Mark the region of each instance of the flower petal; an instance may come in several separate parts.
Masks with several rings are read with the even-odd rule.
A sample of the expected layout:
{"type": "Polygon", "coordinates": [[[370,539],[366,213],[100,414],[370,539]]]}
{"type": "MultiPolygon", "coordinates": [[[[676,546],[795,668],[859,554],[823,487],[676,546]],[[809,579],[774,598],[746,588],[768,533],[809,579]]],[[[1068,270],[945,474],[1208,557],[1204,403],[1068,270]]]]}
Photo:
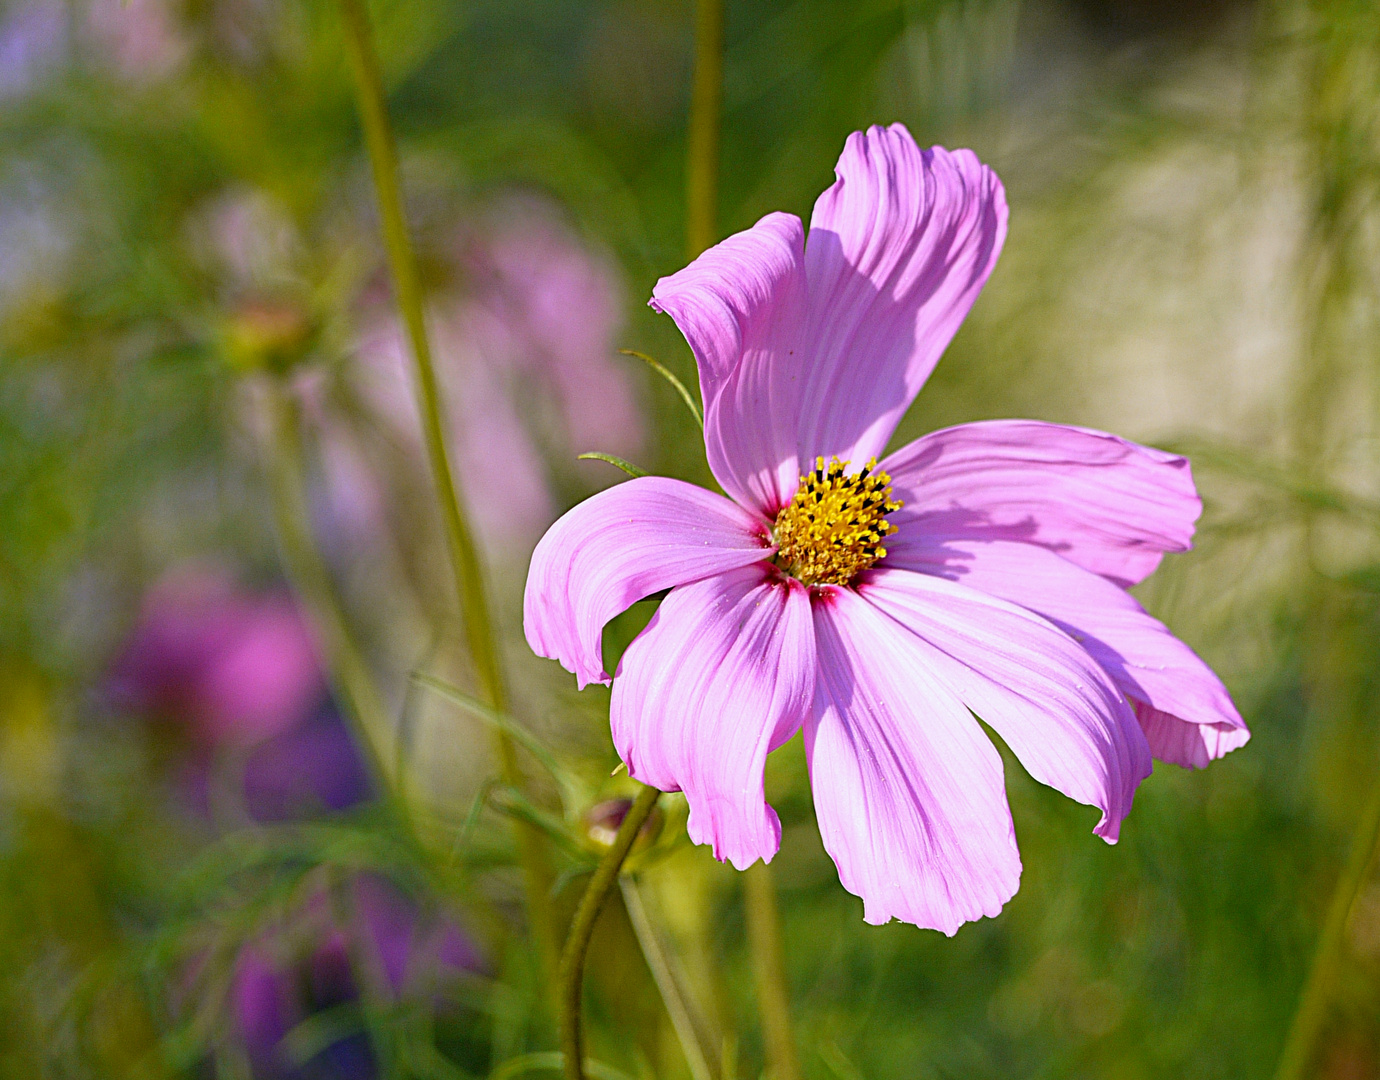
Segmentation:
{"type": "Polygon", "coordinates": [[[819,674],[813,713],[805,728],[815,805],[823,843],[837,865],[843,886],[864,899],[866,922],[879,924],[895,918],[952,935],[963,922],[996,914],[1018,888],[1021,866],[1005,792],[1001,756],[936,669],[937,651],[849,589],[830,587],[816,591],[814,605],[819,674]]]}
{"type": "Polygon", "coordinates": [[[1200,766],[1243,744],[1250,736],[1224,685],[1205,663],[1119,586],[1040,546],[1009,541],[984,541],[916,536],[914,530],[889,537],[886,565],[935,574],[1024,606],[1048,618],[1080,642],[1133,703],[1154,757],[1187,766],[1200,766]]]}
{"type": "Polygon", "coordinates": [[[794,735],[810,708],[815,673],[814,642],[810,606],[805,586],[763,564],[736,570],[672,590],[642,634],[627,648],[613,685],[611,723],[615,745],[633,777],[664,790],[684,790],[691,810],[687,829],[693,842],[712,844],[715,856],[743,870],[759,858],[769,861],[780,846],[780,820],[764,800],[763,773],[767,753],[794,735]]]}
{"type": "Polygon", "coordinates": [[[671,315],[689,343],[698,363],[704,405],[706,451],[712,472],[729,495],[771,517],[792,498],[800,472],[796,456],[796,435],[805,351],[801,347],[805,325],[804,231],[796,216],[776,212],[704,252],[686,268],[657,282],[650,307],[671,315]]]}
{"type": "Polygon", "coordinates": [[[1187,459],[1094,430],[1025,420],[1001,420],[962,425],[930,433],[889,456],[882,466],[893,479],[893,489],[904,508],[890,519],[903,530],[919,529],[981,539],[1021,540],[1050,548],[1076,564],[1126,586],[1141,581],[1157,567],[1164,553],[1188,550],[1201,507],[1187,459]]]}
{"type": "Polygon", "coordinates": [[[663,477],[639,477],[602,491],[570,510],[552,526],[533,551],[524,598],[524,628],[529,645],[539,655],[555,659],[575,674],[581,688],[591,682],[609,682],[600,658],[602,629],[612,617],[649,594],[759,561],[771,554],[770,535],[765,523],[724,497],[687,483],[663,477]]]}
{"type": "Polygon", "coordinates": [[[1152,771],[1151,754],[1132,709],[1091,656],[1055,626],[1027,609],[937,577],[895,569],[870,571],[856,584],[858,593],[938,650],[947,661],[937,669],[962,702],[999,733],[1034,778],[1104,812],[1095,832],[1112,843],[1118,838],[1120,822],[1130,810],[1136,787],[1152,771]]]}
{"type": "Polygon", "coordinates": [[[809,294],[809,343],[811,358],[800,429],[800,459],[834,455],[859,465],[871,456],[880,456],[892,432],[952,338],[994,266],[1006,235],[1007,210],[1000,180],[969,151],[920,150],[903,124],[850,134],[836,169],[837,181],[816,201],[805,254],[809,294]]]}
{"type": "Polygon", "coordinates": [[[1250,738],[1250,732],[1244,725],[1237,727],[1227,723],[1199,724],[1185,721],[1169,713],[1161,711],[1141,701],[1134,701],[1136,714],[1145,733],[1154,757],[1185,767],[1204,768],[1211,762],[1244,745],[1250,738]]]}

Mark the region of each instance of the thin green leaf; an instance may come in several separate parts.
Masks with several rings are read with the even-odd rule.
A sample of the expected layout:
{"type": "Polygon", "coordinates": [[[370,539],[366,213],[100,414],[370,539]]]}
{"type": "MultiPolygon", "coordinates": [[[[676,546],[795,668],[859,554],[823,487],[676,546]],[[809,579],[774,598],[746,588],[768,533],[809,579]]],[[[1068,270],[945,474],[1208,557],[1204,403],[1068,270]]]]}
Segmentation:
{"type": "Polygon", "coordinates": [[[350,1001],[316,1012],[297,1024],[282,1037],[279,1051],[294,1066],[303,1066],[321,1053],[342,1040],[363,1030],[364,1025],[358,1002],[350,1001]]]}
{"type": "Polygon", "coordinates": [[[558,898],[563,892],[567,886],[580,877],[590,875],[598,864],[593,861],[579,862],[567,868],[557,875],[549,890],[552,899],[558,898]]]}
{"type": "Polygon", "coordinates": [[[1287,464],[1280,464],[1242,448],[1222,445],[1208,440],[1185,439],[1169,443],[1167,448],[1190,458],[1197,465],[1218,469],[1273,488],[1306,507],[1336,512],[1380,522],[1380,504],[1372,500],[1313,481],[1301,470],[1287,464]]]}
{"type": "Polygon", "coordinates": [[[836,1042],[830,1041],[821,1041],[816,1048],[820,1057],[838,1080],[863,1080],[862,1073],[846,1056],[838,1046],[836,1042]]]}
{"type": "Polygon", "coordinates": [[[477,824],[484,806],[487,802],[493,789],[500,781],[495,777],[490,777],[485,780],[478,790],[465,819],[457,835],[456,848],[462,847],[468,842],[470,835],[477,824]]]}
{"type": "Polygon", "coordinates": [[[619,349],[620,353],[640,359],[646,363],[672,385],[691,412],[699,426],[703,429],[704,423],[703,416],[699,406],[685,385],[679,380],[677,376],[661,363],[652,357],[639,351],[628,349],[619,349]]]}
{"type": "Polygon", "coordinates": [[[564,792],[578,791],[578,781],[562,767],[552,751],[538,738],[507,714],[496,710],[444,680],[420,671],[412,671],[411,678],[484,721],[504,731],[531,753],[547,770],[564,792]]]}
{"type": "Polygon", "coordinates": [[[621,458],[601,452],[587,452],[576,455],[579,460],[600,460],[610,464],[620,469],[632,477],[637,478],[648,475],[645,471],[621,458]]]}
{"type": "Polygon", "coordinates": [[[521,820],[543,831],[576,858],[582,858],[588,855],[580,840],[569,828],[564,820],[538,807],[516,789],[501,785],[495,785],[490,793],[489,803],[499,812],[521,820]]]}

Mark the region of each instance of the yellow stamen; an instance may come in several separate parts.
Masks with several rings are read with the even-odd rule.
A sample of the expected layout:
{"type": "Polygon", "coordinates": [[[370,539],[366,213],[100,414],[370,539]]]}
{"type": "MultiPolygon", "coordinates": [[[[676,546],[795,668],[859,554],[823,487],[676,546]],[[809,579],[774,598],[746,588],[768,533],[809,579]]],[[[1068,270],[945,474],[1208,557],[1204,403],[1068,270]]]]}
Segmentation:
{"type": "Polygon", "coordinates": [[[780,566],[806,584],[846,584],[886,555],[882,540],[897,529],[884,516],[901,508],[901,503],[892,499],[888,474],[874,471],[877,463],[873,457],[858,474],[845,475],[846,463],[834,457],[826,468],[823,457],[817,457],[815,470],[802,476],[794,499],[778,513],[773,529],[780,566]]]}

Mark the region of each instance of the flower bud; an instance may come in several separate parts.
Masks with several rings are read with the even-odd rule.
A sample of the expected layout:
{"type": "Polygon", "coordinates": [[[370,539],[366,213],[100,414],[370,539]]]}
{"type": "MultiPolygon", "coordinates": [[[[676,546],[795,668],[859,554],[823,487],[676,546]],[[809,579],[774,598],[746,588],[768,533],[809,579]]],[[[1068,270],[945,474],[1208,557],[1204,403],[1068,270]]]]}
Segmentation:
{"type": "MultiPolygon", "coordinates": [[[[599,802],[588,809],[584,816],[585,833],[591,844],[601,851],[611,847],[619,829],[633,803],[632,798],[618,797],[599,802]]],[[[654,843],[661,830],[663,818],[660,808],[656,807],[641,827],[630,852],[641,852],[654,843]]]]}

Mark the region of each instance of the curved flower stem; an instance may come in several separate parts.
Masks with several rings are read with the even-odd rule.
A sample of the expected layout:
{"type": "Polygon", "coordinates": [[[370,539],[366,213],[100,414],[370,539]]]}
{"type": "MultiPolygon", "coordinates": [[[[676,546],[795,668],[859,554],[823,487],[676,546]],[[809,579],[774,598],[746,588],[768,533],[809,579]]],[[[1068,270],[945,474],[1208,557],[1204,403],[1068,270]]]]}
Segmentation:
{"type": "Polygon", "coordinates": [[[642,786],[627,812],[610,847],[601,859],[587,886],[574,916],[560,961],[559,976],[559,1034],[566,1080],[584,1080],[582,1018],[581,1013],[584,964],[596,920],[641,827],[645,823],[661,793],[654,787],[642,786]]]}
{"type": "Polygon", "coordinates": [[[383,751],[390,725],[388,716],[362,653],[353,640],[326,567],[315,544],[308,515],[300,428],[297,407],[284,387],[275,379],[267,387],[271,440],[267,461],[276,531],[285,567],[292,583],[304,603],[321,638],[331,676],[381,796],[393,797],[396,779],[385,766],[390,757],[383,751]]]}
{"type": "Polygon", "coordinates": [[[1274,1080],[1302,1080],[1307,1074],[1315,1043],[1326,1018],[1327,1008],[1342,956],[1345,932],[1353,905],[1380,850],[1380,778],[1377,778],[1358,823],[1347,862],[1336,885],[1316,948],[1310,971],[1289,1029],[1274,1080]]]}
{"type": "MultiPolygon", "coordinates": [[[[441,397],[426,330],[422,288],[404,214],[397,162],[370,22],[364,0],[340,0],[347,50],[354,77],[358,105],[374,179],[379,213],[397,303],[411,347],[419,412],[430,470],[441,510],[446,541],[474,671],[485,702],[500,713],[507,711],[507,697],[478,552],[457,492],[443,431],[441,397]]],[[[548,975],[555,968],[556,938],[549,900],[551,877],[536,831],[519,823],[517,838],[525,877],[529,922],[548,975]]],[[[496,732],[496,746],[504,782],[519,789],[524,781],[513,742],[504,731],[496,732]]]]}
{"type": "Polygon", "coordinates": [[[800,1068],[793,1037],[779,931],[779,919],[774,884],[768,864],[760,861],[748,868],[743,875],[747,927],[757,988],[769,1074],[773,1080],[800,1080],[800,1068]]]}
{"type": "Polygon", "coordinates": [[[689,1005],[648,915],[636,882],[631,875],[622,875],[619,880],[624,903],[645,961],[652,975],[683,1051],[692,1080],[715,1080],[709,1063],[709,1057],[702,1046],[689,1005]]]}
{"type": "Polygon", "coordinates": [[[717,230],[717,205],[722,95],[723,0],[696,0],[696,46],[688,138],[687,199],[687,248],[691,260],[715,242],[717,230]]]}

